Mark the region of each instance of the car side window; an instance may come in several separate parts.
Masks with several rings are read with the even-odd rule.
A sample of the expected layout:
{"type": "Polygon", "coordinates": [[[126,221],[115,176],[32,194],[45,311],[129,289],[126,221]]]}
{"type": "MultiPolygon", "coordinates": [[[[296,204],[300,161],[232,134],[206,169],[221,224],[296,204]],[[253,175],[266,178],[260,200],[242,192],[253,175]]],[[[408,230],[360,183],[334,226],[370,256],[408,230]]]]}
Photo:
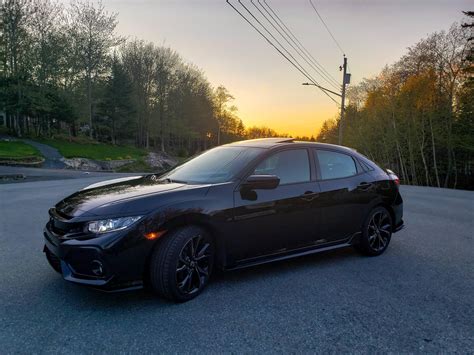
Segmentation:
{"type": "Polygon", "coordinates": [[[350,156],[346,154],[330,151],[320,150],[316,150],[319,164],[319,169],[322,180],[341,178],[353,176],[357,174],[357,168],[354,159],[350,156]]]}
{"type": "Polygon", "coordinates": [[[293,149],[276,153],[267,158],[258,165],[252,174],[259,175],[277,175],[280,179],[280,185],[294,183],[310,181],[310,167],[308,153],[306,149],[293,149]]]}

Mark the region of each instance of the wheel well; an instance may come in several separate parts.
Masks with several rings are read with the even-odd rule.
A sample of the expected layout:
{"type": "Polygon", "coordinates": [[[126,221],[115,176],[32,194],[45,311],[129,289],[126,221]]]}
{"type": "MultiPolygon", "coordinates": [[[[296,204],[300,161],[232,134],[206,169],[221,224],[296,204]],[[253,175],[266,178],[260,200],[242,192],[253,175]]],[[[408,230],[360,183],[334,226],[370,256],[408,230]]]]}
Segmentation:
{"type": "Polygon", "coordinates": [[[384,207],[389,213],[392,220],[392,228],[396,227],[395,226],[395,214],[393,208],[389,205],[385,203],[382,202],[374,206],[373,209],[379,207],[384,207]]]}
{"type": "Polygon", "coordinates": [[[188,214],[173,218],[165,223],[163,225],[160,229],[166,231],[161,237],[156,240],[147,258],[143,275],[145,281],[150,276],[148,275],[151,257],[155,248],[159,247],[160,241],[167,236],[167,234],[171,231],[181,227],[193,225],[197,226],[205,230],[210,236],[215,246],[216,252],[214,263],[216,267],[223,267],[225,260],[225,255],[223,247],[216,237],[217,231],[212,226],[209,221],[209,216],[198,214],[188,214]]]}

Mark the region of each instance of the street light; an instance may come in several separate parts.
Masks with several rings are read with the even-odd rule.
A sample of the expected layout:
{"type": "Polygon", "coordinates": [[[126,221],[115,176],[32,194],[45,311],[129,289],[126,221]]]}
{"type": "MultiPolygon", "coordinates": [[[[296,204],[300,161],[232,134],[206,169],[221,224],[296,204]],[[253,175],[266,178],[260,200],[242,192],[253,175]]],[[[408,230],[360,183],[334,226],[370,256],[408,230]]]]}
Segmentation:
{"type": "Polygon", "coordinates": [[[307,83],[302,83],[302,85],[308,85],[315,86],[321,89],[322,90],[323,90],[339,97],[342,97],[342,95],[333,91],[316,84],[312,83],[305,82],[307,83]]]}

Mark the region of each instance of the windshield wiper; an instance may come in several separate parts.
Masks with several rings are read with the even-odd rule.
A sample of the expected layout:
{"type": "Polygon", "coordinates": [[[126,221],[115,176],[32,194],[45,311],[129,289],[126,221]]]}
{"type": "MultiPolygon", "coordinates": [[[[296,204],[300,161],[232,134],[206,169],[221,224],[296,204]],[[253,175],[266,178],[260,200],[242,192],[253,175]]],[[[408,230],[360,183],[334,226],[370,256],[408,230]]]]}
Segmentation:
{"type": "Polygon", "coordinates": [[[179,183],[186,184],[187,182],[185,181],[172,179],[170,178],[163,178],[165,179],[161,179],[158,181],[169,183],[179,183]]]}

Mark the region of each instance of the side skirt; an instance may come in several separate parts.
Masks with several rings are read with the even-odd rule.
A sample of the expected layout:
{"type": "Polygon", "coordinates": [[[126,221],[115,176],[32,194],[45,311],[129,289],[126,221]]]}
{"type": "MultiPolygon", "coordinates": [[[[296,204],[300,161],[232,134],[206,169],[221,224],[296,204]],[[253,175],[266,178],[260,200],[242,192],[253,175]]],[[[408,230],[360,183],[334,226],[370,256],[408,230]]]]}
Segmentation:
{"type": "Polygon", "coordinates": [[[259,257],[248,259],[243,260],[238,262],[234,265],[223,270],[227,271],[231,271],[278,261],[294,258],[301,256],[325,252],[328,251],[353,246],[359,239],[360,231],[342,242],[336,244],[332,243],[331,245],[321,245],[301,248],[272,254],[264,255],[259,257]]]}

